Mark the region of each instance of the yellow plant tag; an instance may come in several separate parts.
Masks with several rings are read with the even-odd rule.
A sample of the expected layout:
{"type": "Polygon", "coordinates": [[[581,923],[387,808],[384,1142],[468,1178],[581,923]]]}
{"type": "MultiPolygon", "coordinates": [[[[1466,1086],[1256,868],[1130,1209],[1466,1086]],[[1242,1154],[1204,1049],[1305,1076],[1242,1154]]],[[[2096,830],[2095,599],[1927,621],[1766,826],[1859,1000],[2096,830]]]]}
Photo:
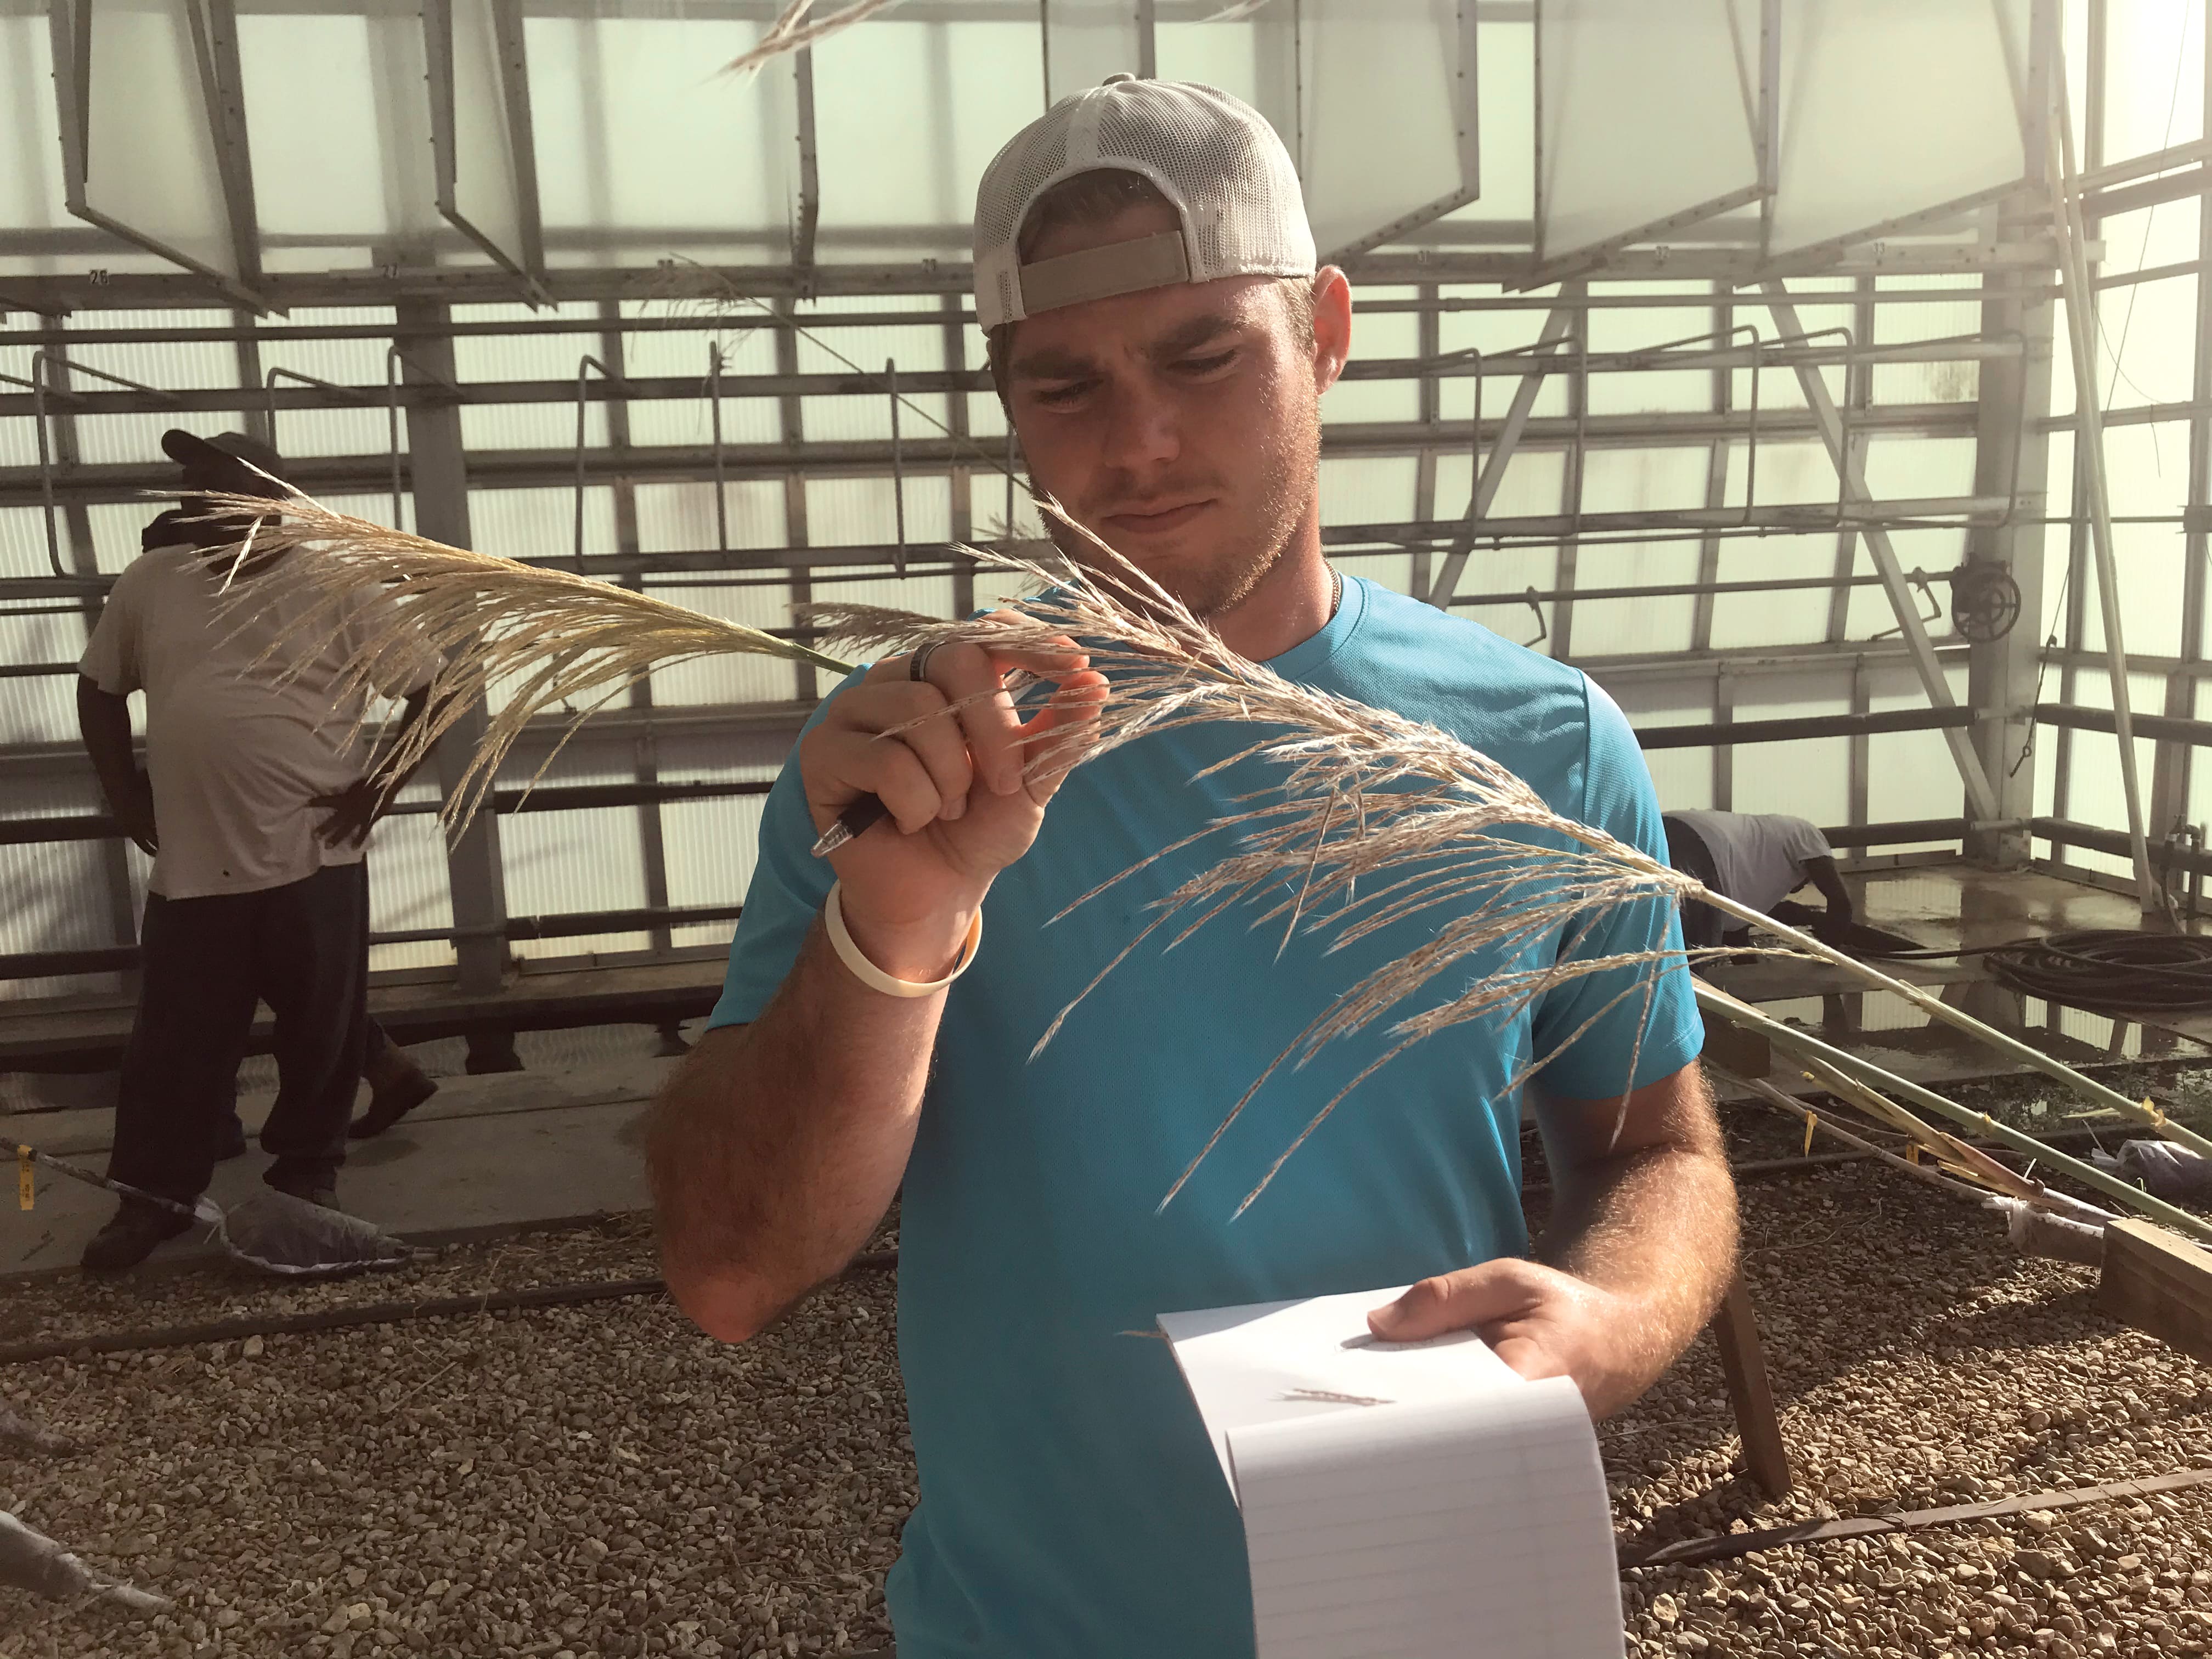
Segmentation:
{"type": "Polygon", "coordinates": [[[1806,1121],[1806,1128],[1803,1150],[1803,1155],[1810,1156],[1815,1131],[1819,1123],[1818,1115],[1808,1114],[1806,1121]]]}
{"type": "Polygon", "coordinates": [[[30,1211],[34,1207],[35,1190],[33,1158],[27,1147],[18,1147],[18,1184],[19,1208],[23,1211],[30,1211]]]}

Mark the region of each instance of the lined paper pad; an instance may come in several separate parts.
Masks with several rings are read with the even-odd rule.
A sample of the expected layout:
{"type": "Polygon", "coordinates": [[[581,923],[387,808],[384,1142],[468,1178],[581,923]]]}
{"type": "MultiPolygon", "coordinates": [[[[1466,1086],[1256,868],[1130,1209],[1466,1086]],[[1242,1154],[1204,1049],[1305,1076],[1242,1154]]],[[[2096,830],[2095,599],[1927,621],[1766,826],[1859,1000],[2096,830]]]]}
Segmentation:
{"type": "Polygon", "coordinates": [[[1414,1346],[1366,1343],[1365,1314],[1398,1294],[1389,1290],[1160,1317],[1243,1515],[1261,1659],[1620,1659],[1625,1649],[1610,1511],[1594,1432],[1577,1390],[1565,1379],[1525,1382],[1468,1333],[1414,1346]]]}

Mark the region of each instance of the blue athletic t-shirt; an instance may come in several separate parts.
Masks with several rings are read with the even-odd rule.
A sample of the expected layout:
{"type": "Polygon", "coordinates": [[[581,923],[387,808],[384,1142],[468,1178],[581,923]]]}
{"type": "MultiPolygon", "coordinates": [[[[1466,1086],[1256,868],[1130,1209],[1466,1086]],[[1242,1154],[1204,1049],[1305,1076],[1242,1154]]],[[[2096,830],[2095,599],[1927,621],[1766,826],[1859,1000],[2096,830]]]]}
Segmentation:
{"type": "MultiPolygon", "coordinates": [[[[1165,1343],[1149,1335],[1158,1313],[1386,1286],[1525,1250],[1516,1103],[1504,1089],[1525,1057],[1565,1043],[1540,1085],[1566,1097],[1601,1098],[1621,1091],[1643,1020],[1635,1085],[1671,1075],[1699,1053],[1701,1030],[1684,972],[1665,972],[1647,1006],[1620,973],[1573,979],[1509,1025],[1478,1021],[1402,1054],[1348,1097],[1240,1219],[1231,1213],[1311,1116],[1386,1044],[1389,1019],[1274,1077],[1164,1212],[1159,1200],[1229,1109],[1319,1011],[1374,967],[1415,948],[1452,912],[1432,910],[1329,955],[1333,934],[1293,940],[1232,910],[1167,952],[1168,927],[1111,971],[1034,1062],[1029,1052],[1053,1018],[1156,913],[1147,908],[1231,843],[1227,835],[1158,863],[1051,923],[1076,898],[1228,811],[1274,769],[1254,762],[1194,783],[1195,773],[1251,743],[1254,732],[1228,722],[1146,737],[1072,773],[1049,807],[1036,845],[990,889],[978,959],[949,992],[902,1200],[897,1333],[921,1492],[886,1590],[901,1659],[1240,1659],[1254,1649],[1248,1576],[1237,1509],[1165,1343]]],[[[1664,858],[1662,819],[1640,753],[1620,710],[1582,674],[1370,582],[1352,579],[1328,627],[1269,665],[1287,678],[1437,725],[1516,772],[1556,809],[1664,858]]],[[[785,978],[830,884],[792,761],[766,801],[757,864],[714,1024],[755,1018],[785,978]]],[[[1655,899],[1621,908],[1584,927],[1573,948],[1593,955],[1680,945],[1673,905],[1655,899]]],[[[1486,971],[1471,962],[1396,1012],[1431,1006],[1486,971]]]]}

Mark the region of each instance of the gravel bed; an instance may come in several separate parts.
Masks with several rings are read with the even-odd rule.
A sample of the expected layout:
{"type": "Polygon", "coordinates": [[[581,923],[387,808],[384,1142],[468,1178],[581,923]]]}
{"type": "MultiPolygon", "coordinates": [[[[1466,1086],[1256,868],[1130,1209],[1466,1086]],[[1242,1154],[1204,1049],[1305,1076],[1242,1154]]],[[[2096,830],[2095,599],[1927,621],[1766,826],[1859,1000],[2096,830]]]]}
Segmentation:
{"type": "Polygon", "coordinates": [[[884,1645],[880,1583],[915,1492],[891,1340],[893,1283],[870,1274],[838,1283],[755,1344],[731,1349],[698,1334],[665,1298],[544,1310],[14,1368],[3,1383],[21,1409],[91,1449],[71,1458],[0,1462],[0,1503],[107,1569],[176,1596],[173,1612],[143,1620],[52,1605],[0,1589],[0,1652],[12,1656],[214,1653],[343,1659],[405,1653],[450,1656],[827,1653],[884,1645]]]}
{"type": "MultiPolygon", "coordinates": [[[[1621,1537],[1638,1545],[1848,1516],[1926,1510],[2212,1466],[2212,1370],[2095,1312],[2094,1271],[2016,1257],[1993,1216],[1860,1164],[1743,1188],[1747,1270],[1798,1487],[1784,1500],[1769,1500],[1735,1470],[1734,1429],[1711,1344],[1702,1340],[1642,1402],[1607,1425],[1602,1436],[1621,1537]]],[[[1644,1656],[1713,1650],[1746,1656],[2009,1654],[2148,1656],[2212,1652],[2212,1488],[1894,1535],[1778,1550],[1725,1563],[1633,1570],[1624,1577],[1632,1651],[1644,1656]]]]}
{"type": "MultiPolygon", "coordinates": [[[[374,1655],[790,1655],[871,1650],[885,1643],[880,1585],[915,1488],[893,1350],[893,1284],[875,1274],[839,1283],[769,1335],[737,1350],[708,1341],[658,1297],[11,1368],[0,1387],[15,1406],[89,1449],[69,1458],[0,1460],[0,1502],[108,1568],[178,1596],[174,1612],[141,1620],[0,1593],[0,1655],[227,1654],[366,1659],[374,1655]]],[[[1907,1510],[2112,1481],[2212,1462],[2212,1373],[2094,1313],[2090,1272],[2013,1257],[1992,1218],[1875,1168],[1850,1165],[1745,1188],[1748,1273],[1800,1486],[1776,1503],[1734,1472],[1734,1430],[1709,1342],[1602,1434],[1622,1542],[1634,1546],[1851,1514],[1907,1510]]],[[[2212,1488],[1904,1534],[1784,1549],[1729,1562],[1634,1570],[1624,1580],[1633,1653],[1803,1656],[2204,1654],[2212,1638],[2212,1488]]],[[[650,1254],[642,1231],[613,1228],[545,1241],[561,1279],[632,1276],[650,1254]]],[[[387,1300],[391,1279],[324,1288],[387,1300]]]]}
{"type": "Polygon", "coordinates": [[[289,1281],[265,1275],[224,1260],[158,1265],[110,1279],[70,1272],[20,1279],[9,1286],[0,1314],[0,1343],[47,1341],[70,1336],[176,1327],[264,1314],[276,1316],[368,1304],[433,1299],[547,1285],[647,1277],[659,1273],[650,1216],[631,1214],[580,1227],[520,1233],[495,1240],[443,1247],[404,1267],[335,1279],[289,1281]]]}

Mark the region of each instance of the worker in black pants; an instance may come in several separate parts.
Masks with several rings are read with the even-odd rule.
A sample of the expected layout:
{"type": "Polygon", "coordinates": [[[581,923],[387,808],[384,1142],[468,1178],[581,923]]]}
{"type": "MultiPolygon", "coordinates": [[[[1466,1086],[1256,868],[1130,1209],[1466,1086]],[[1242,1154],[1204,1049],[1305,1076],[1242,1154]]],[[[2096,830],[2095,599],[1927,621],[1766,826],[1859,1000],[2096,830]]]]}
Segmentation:
{"type": "Polygon", "coordinates": [[[119,1082],[111,1177],[187,1205],[206,1188],[258,1004],[265,1001],[273,1013],[279,1091],[261,1132],[261,1146],[274,1158],[264,1178],[270,1185],[309,1200],[332,1196],[365,1053],[368,890],[364,861],[327,865],[305,878],[254,892],[175,899],[149,894],[142,927],[140,1000],[119,1082]]]}
{"type": "MultiPolygon", "coordinates": [[[[111,1175],[164,1198],[188,1204],[205,1188],[228,1128],[237,1070],[259,1000],[272,1008],[281,1091],[261,1135],[271,1187],[331,1206],[367,1042],[368,834],[404,779],[368,775],[358,729],[364,702],[344,676],[380,620],[367,599],[332,608],[307,595],[257,594],[243,607],[225,605],[224,584],[295,554],[264,548],[237,570],[244,516],[210,521],[204,501],[190,500],[149,526],[147,549],[117,580],[80,665],[79,720],[105,794],[125,833],[155,859],[143,928],[140,1002],[120,1080],[111,1175]],[[127,698],[147,694],[146,772],[135,764],[127,698]]],[[[173,429],[162,440],[188,490],[283,497],[277,456],[240,434],[208,441],[173,429]]],[[[106,1271],[131,1266],[188,1223],[157,1206],[129,1199],[86,1249],[84,1266],[106,1271]]],[[[423,718],[434,660],[425,653],[403,665],[386,656],[375,690],[406,700],[406,721],[423,718]]]]}

